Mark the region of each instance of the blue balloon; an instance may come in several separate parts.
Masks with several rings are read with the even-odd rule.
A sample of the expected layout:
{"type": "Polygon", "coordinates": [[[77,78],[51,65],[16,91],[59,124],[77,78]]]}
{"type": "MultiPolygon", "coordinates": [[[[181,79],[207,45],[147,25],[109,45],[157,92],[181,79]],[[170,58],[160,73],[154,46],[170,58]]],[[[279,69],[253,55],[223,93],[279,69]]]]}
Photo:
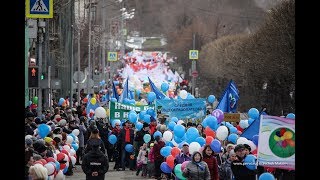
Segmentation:
{"type": "Polygon", "coordinates": [[[176,123],[179,121],[177,117],[173,117],[172,116],[171,121],[174,121],[176,123]]]}
{"type": "Polygon", "coordinates": [[[117,102],[117,99],[115,98],[111,98],[110,101],[113,102],[117,102]]]}
{"type": "Polygon", "coordinates": [[[147,109],[146,113],[150,115],[151,116],[156,117],[156,113],[154,109],[148,108],[150,109],[147,109]]]}
{"type": "Polygon", "coordinates": [[[180,138],[174,135],[174,141],[177,143],[181,143],[183,141],[182,138],[180,138]]]}
{"type": "Polygon", "coordinates": [[[194,127],[190,127],[189,129],[188,127],[186,134],[186,138],[192,142],[195,141],[196,138],[200,136],[199,133],[198,129],[194,127]]]}
{"type": "Polygon", "coordinates": [[[44,138],[49,134],[50,130],[48,125],[44,124],[40,124],[38,127],[38,133],[41,138],[44,138]]]}
{"type": "Polygon", "coordinates": [[[201,146],[205,145],[206,144],[206,140],[202,137],[197,137],[195,140],[196,143],[197,141],[200,145],[201,146]]]}
{"type": "Polygon", "coordinates": [[[208,100],[209,103],[213,103],[215,100],[216,99],[214,95],[209,95],[208,100]]]}
{"type": "Polygon", "coordinates": [[[72,143],[71,145],[75,151],[77,151],[79,147],[80,146],[76,143],[72,143]]]}
{"type": "Polygon", "coordinates": [[[161,171],[165,173],[171,173],[172,171],[172,170],[167,163],[168,162],[162,162],[160,166],[161,171]]]}
{"type": "Polygon", "coordinates": [[[168,127],[171,131],[173,131],[176,124],[174,121],[170,121],[172,122],[169,122],[168,127]]]}
{"type": "Polygon", "coordinates": [[[188,94],[188,95],[186,99],[194,99],[195,97],[189,93],[188,94]]]}
{"type": "Polygon", "coordinates": [[[227,139],[228,141],[234,143],[232,144],[236,144],[238,137],[238,135],[234,133],[233,133],[229,135],[227,139]]]}
{"type": "Polygon", "coordinates": [[[181,125],[176,125],[174,128],[174,135],[180,138],[182,138],[184,136],[185,132],[185,127],[181,125]]]}
{"type": "Polygon", "coordinates": [[[171,151],[172,147],[168,146],[164,146],[166,147],[162,147],[160,151],[160,154],[164,157],[166,157],[170,155],[171,153],[171,151]]]}
{"type": "Polygon", "coordinates": [[[162,139],[162,133],[159,131],[155,131],[157,132],[154,132],[153,136],[155,139],[156,136],[160,136],[162,139]]]}
{"type": "Polygon", "coordinates": [[[258,135],[254,135],[252,138],[252,142],[257,146],[258,146],[259,135],[257,134],[258,135]]]}
{"type": "Polygon", "coordinates": [[[251,125],[254,121],[256,119],[249,118],[248,121],[249,125],[251,125]]]}
{"type": "Polygon", "coordinates": [[[274,178],[273,174],[266,172],[264,173],[263,173],[259,176],[259,180],[275,180],[275,176],[274,178]]]}
{"type": "Polygon", "coordinates": [[[60,98],[58,104],[60,106],[64,103],[65,99],[64,98],[60,98]]]}
{"type": "Polygon", "coordinates": [[[152,117],[148,114],[145,114],[143,120],[145,122],[149,124],[150,122],[150,117],[152,117]]]}
{"type": "Polygon", "coordinates": [[[135,92],[138,97],[139,97],[141,93],[142,92],[138,89],[137,88],[135,92]]]}
{"type": "Polygon", "coordinates": [[[29,107],[32,103],[32,101],[29,101],[29,107]]]}
{"type": "Polygon", "coordinates": [[[295,119],[295,114],[291,113],[287,114],[286,118],[295,119]]]}
{"type": "Polygon", "coordinates": [[[230,133],[237,133],[237,131],[238,131],[236,127],[231,127],[230,128],[229,127],[230,133]]]}
{"type": "Polygon", "coordinates": [[[201,123],[204,128],[206,128],[208,126],[207,122],[207,118],[206,118],[201,122],[203,123],[201,123]]]}
{"type": "Polygon", "coordinates": [[[157,95],[153,92],[149,92],[147,95],[147,98],[148,102],[153,102],[155,100],[156,96],[157,95]]]}
{"type": "Polygon", "coordinates": [[[130,122],[135,124],[137,120],[138,116],[135,111],[134,113],[130,112],[128,116],[128,118],[130,122]]]}
{"type": "Polygon", "coordinates": [[[71,133],[67,135],[70,136],[74,139],[72,140],[75,141],[76,140],[76,136],[72,133],[71,133]]]}
{"type": "Polygon", "coordinates": [[[169,84],[164,82],[164,83],[161,84],[161,89],[164,93],[165,92],[169,89],[169,84]]]}
{"type": "Polygon", "coordinates": [[[206,122],[209,127],[213,130],[217,129],[218,123],[218,121],[216,117],[212,116],[209,116],[204,119],[207,119],[206,122]]]}
{"type": "Polygon", "coordinates": [[[215,139],[211,142],[210,146],[212,150],[216,153],[222,152],[221,151],[221,144],[219,140],[215,139]]]}
{"type": "Polygon", "coordinates": [[[109,143],[110,141],[110,144],[115,144],[117,141],[117,137],[116,136],[112,134],[112,136],[111,134],[108,138],[109,143]]]}
{"type": "Polygon", "coordinates": [[[174,144],[170,141],[166,141],[165,146],[175,147],[174,146],[174,144]]]}
{"type": "Polygon", "coordinates": [[[136,101],[134,99],[130,99],[132,100],[129,100],[129,104],[134,105],[135,105],[136,101]]]}
{"type": "Polygon", "coordinates": [[[255,108],[251,108],[248,112],[248,116],[253,119],[258,119],[259,117],[259,111],[255,108]]]}
{"type": "Polygon", "coordinates": [[[151,138],[150,134],[145,134],[143,137],[144,142],[146,143],[150,142],[151,138]]]}
{"type": "Polygon", "coordinates": [[[138,131],[139,131],[143,128],[143,124],[141,122],[137,122],[135,126],[138,131]]]}
{"type": "Polygon", "coordinates": [[[60,170],[60,163],[57,161],[54,162],[57,170],[60,170]]]}
{"type": "Polygon", "coordinates": [[[144,116],[146,113],[146,111],[140,111],[139,115],[139,119],[143,120],[144,116]]]}
{"type": "Polygon", "coordinates": [[[124,104],[130,104],[130,100],[128,98],[124,98],[123,101],[124,104]]]}
{"type": "Polygon", "coordinates": [[[132,144],[128,144],[125,146],[125,150],[130,153],[133,152],[134,149],[132,144]]]}
{"type": "Polygon", "coordinates": [[[253,170],[257,169],[256,164],[256,157],[253,155],[250,154],[246,156],[244,160],[245,165],[248,169],[253,170]]]}

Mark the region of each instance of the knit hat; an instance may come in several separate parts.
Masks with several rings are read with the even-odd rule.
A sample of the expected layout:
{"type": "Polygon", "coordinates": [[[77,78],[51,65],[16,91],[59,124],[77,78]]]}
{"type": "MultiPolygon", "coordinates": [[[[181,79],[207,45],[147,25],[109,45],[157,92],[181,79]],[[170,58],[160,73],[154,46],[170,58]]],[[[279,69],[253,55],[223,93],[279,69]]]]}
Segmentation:
{"type": "Polygon", "coordinates": [[[34,150],[38,152],[38,153],[42,153],[46,150],[46,146],[44,144],[37,142],[33,144],[34,150]]]}
{"type": "Polygon", "coordinates": [[[233,149],[229,152],[229,157],[233,156],[231,155],[236,155],[236,154],[233,149]]]}
{"type": "Polygon", "coordinates": [[[245,146],[243,144],[239,144],[234,148],[234,152],[237,152],[241,149],[245,149],[245,146]]]}
{"type": "Polygon", "coordinates": [[[44,140],[46,143],[49,143],[53,141],[53,139],[49,137],[45,137],[44,140]]]}
{"type": "Polygon", "coordinates": [[[230,147],[234,147],[234,145],[232,144],[227,144],[226,149],[228,149],[230,147]]]}

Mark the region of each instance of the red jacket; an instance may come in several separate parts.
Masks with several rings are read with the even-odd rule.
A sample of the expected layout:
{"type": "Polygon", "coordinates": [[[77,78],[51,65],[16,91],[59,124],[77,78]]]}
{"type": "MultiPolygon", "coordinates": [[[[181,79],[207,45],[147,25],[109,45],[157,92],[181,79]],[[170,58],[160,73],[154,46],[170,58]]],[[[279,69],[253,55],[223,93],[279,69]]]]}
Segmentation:
{"type": "Polygon", "coordinates": [[[211,156],[207,157],[209,156],[203,158],[203,162],[204,160],[207,164],[210,172],[211,180],[219,180],[218,165],[216,158],[212,155],[211,156]]]}

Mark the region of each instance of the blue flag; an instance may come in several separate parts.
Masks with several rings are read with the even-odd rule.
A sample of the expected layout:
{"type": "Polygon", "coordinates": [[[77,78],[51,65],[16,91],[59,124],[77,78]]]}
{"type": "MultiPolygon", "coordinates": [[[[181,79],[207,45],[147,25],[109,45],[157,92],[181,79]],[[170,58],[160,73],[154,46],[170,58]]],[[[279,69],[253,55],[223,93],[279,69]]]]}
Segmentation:
{"type": "Polygon", "coordinates": [[[132,92],[131,94],[128,86],[129,78],[129,76],[126,80],[125,84],[124,84],[122,93],[118,102],[121,102],[122,103],[125,98],[130,99],[134,99],[134,95],[133,97],[132,92]]]}
{"type": "Polygon", "coordinates": [[[116,98],[118,102],[119,99],[119,96],[116,90],[115,85],[113,80],[112,84],[113,82],[112,93],[112,98],[116,98]]]}
{"type": "Polygon", "coordinates": [[[162,99],[166,97],[154,84],[149,77],[148,77],[151,89],[151,91],[155,93],[156,94],[156,98],[158,99],[162,99]]]}
{"type": "Polygon", "coordinates": [[[219,109],[224,112],[231,113],[235,113],[237,109],[237,103],[239,99],[239,92],[235,84],[231,79],[226,89],[223,94],[222,98],[220,98],[220,101],[216,109],[219,109]]]}

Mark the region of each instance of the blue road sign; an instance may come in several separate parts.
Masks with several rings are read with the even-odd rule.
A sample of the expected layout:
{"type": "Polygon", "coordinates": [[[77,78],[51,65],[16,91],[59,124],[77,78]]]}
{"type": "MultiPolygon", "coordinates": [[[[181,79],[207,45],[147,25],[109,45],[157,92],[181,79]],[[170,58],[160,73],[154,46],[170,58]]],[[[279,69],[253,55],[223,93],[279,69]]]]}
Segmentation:
{"type": "Polygon", "coordinates": [[[31,18],[52,18],[53,16],[53,0],[26,0],[26,17],[31,18]]]}

